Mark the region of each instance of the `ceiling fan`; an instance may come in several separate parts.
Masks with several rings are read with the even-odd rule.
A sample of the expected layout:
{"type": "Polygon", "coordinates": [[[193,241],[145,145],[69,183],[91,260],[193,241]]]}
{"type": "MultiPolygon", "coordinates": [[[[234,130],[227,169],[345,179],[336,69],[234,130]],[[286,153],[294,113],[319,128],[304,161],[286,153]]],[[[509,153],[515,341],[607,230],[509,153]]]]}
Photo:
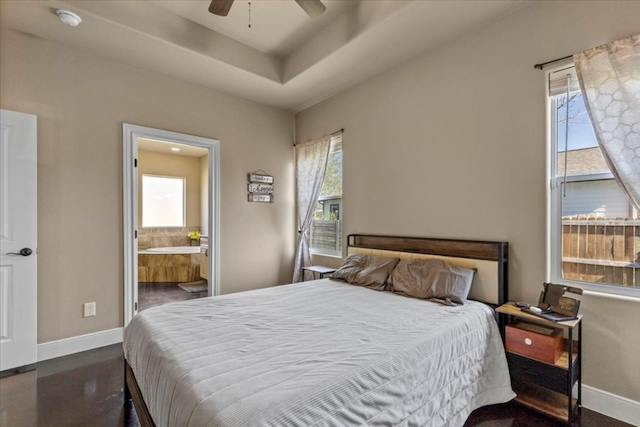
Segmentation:
{"type": "MultiPolygon", "coordinates": [[[[302,9],[312,18],[318,17],[325,11],[326,7],[320,0],[295,0],[302,9]]],[[[220,16],[227,16],[234,0],[212,0],[208,9],[210,13],[220,16]]]]}

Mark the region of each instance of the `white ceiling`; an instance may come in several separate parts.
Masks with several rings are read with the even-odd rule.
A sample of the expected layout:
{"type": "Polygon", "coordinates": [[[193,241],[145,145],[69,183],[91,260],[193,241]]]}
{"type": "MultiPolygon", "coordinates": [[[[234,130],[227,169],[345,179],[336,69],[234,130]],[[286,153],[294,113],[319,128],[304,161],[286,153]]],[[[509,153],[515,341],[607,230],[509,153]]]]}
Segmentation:
{"type": "Polygon", "coordinates": [[[249,28],[249,0],[235,0],[228,17],[221,17],[208,13],[209,0],[101,0],[41,1],[1,0],[0,5],[0,25],[147,69],[240,97],[296,112],[358,84],[403,61],[474,30],[531,2],[523,0],[324,0],[327,9],[322,16],[311,20],[294,0],[252,0],[251,5],[251,28],[249,28]],[[56,9],[67,9],[81,16],[83,23],[74,28],[62,24],[55,14],[56,9]]]}
{"type": "Polygon", "coordinates": [[[209,151],[207,148],[158,140],[143,138],[137,138],[138,150],[149,151],[165,154],[192,157],[200,157],[208,155],[209,151]],[[179,151],[172,150],[175,149],[179,149],[179,151]]]}

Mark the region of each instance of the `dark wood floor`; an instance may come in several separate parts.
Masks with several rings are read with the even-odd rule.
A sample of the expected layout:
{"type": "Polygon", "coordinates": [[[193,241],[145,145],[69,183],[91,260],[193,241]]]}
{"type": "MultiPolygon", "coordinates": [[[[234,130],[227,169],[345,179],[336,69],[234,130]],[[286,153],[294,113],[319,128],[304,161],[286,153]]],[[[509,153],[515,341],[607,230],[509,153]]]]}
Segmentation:
{"type": "Polygon", "coordinates": [[[0,379],[0,426],[38,427],[59,426],[97,427],[138,426],[137,416],[130,405],[124,405],[124,374],[122,345],[118,344],[38,363],[35,370],[0,379]]]}
{"type": "MultiPolygon", "coordinates": [[[[0,379],[0,426],[38,427],[57,426],[134,427],[139,425],[135,411],[130,404],[124,405],[123,372],[124,363],[121,344],[106,347],[38,363],[36,370],[0,379]]],[[[559,427],[563,425],[512,404],[507,404],[482,408],[474,412],[466,423],[464,427],[559,427]]],[[[579,421],[574,425],[582,427],[631,427],[628,425],[583,408],[579,421]]]]}

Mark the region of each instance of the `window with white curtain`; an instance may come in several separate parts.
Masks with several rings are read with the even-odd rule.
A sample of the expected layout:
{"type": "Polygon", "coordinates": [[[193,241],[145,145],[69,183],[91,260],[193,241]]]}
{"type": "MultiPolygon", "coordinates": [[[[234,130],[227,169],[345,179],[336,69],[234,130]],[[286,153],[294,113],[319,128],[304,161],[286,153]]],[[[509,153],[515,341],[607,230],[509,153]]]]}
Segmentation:
{"type": "Polygon", "coordinates": [[[633,266],[640,261],[640,238],[634,235],[640,224],[637,210],[617,183],[605,160],[595,137],[573,65],[548,73],[550,139],[549,148],[550,169],[549,228],[550,264],[551,280],[555,282],[569,281],[596,285],[597,290],[611,290],[611,286],[622,286],[630,288],[640,288],[640,269],[633,266]]]}
{"type": "Polygon", "coordinates": [[[342,133],[332,136],[328,160],[322,190],[317,204],[311,229],[310,251],[313,253],[342,256],[342,221],[343,217],[342,172],[342,133]]]}
{"type": "Polygon", "coordinates": [[[172,177],[148,175],[142,175],[142,227],[185,227],[185,192],[186,178],[182,177],[172,177]]]}

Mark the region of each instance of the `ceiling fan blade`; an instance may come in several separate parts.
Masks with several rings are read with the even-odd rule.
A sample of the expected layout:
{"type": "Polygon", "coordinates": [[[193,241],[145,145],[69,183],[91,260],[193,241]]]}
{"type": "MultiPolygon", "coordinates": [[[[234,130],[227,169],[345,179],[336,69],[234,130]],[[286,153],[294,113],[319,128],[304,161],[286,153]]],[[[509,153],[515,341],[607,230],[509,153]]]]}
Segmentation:
{"type": "Polygon", "coordinates": [[[210,13],[220,16],[227,16],[232,5],[235,0],[212,0],[210,5],[208,9],[210,13]]]}
{"type": "Polygon", "coordinates": [[[306,13],[312,18],[318,17],[326,10],[326,6],[319,0],[295,0],[306,13]]]}

